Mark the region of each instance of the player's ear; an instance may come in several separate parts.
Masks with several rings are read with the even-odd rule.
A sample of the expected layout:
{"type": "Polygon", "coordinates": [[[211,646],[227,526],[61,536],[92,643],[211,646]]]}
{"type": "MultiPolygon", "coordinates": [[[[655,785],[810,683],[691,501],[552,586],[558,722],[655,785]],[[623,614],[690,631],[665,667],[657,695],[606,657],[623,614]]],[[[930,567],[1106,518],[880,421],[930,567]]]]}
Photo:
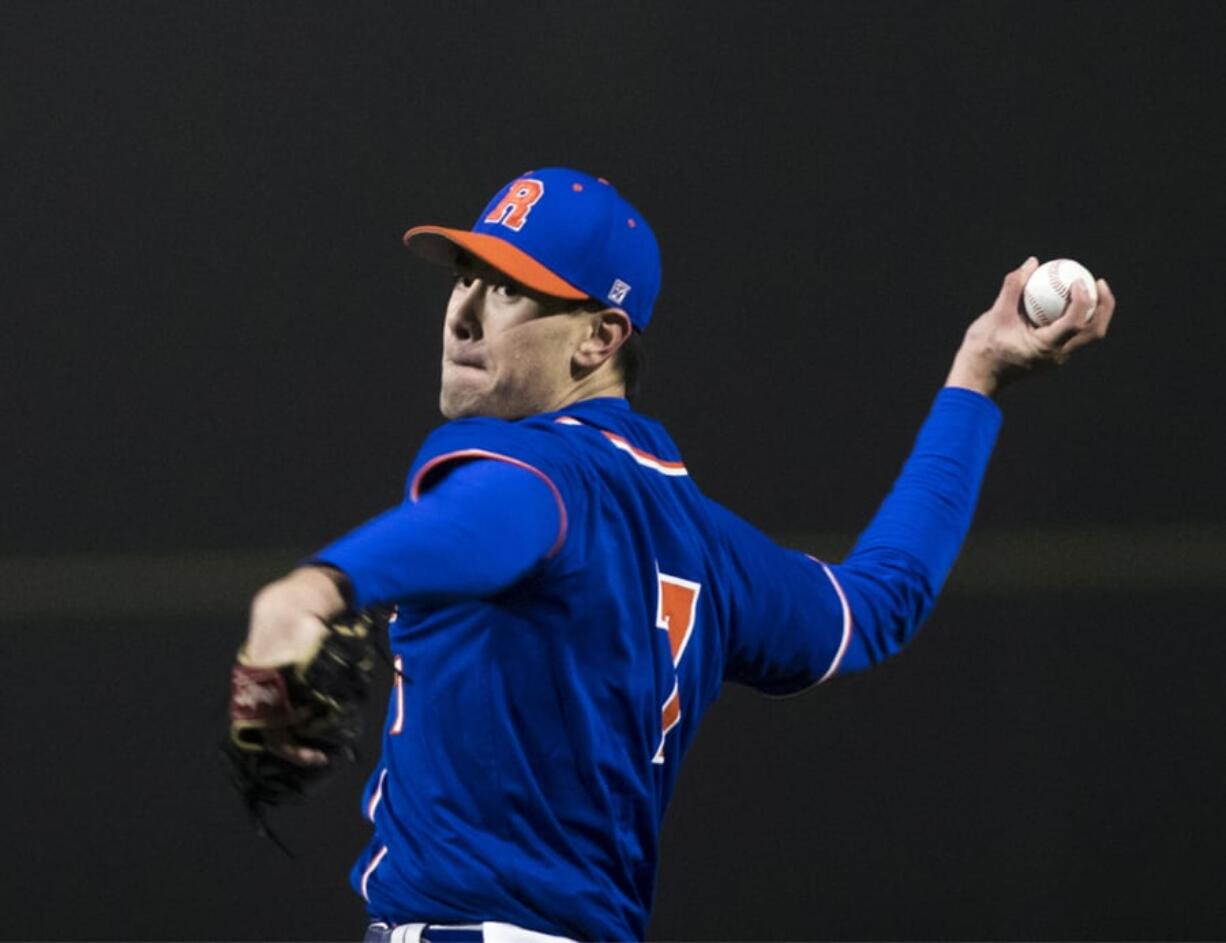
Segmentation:
{"type": "Polygon", "coordinates": [[[586,314],[588,321],[586,330],[573,356],[573,364],[580,371],[587,372],[595,369],[614,356],[631,334],[632,328],[628,315],[620,309],[610,307],[586,314]]]}

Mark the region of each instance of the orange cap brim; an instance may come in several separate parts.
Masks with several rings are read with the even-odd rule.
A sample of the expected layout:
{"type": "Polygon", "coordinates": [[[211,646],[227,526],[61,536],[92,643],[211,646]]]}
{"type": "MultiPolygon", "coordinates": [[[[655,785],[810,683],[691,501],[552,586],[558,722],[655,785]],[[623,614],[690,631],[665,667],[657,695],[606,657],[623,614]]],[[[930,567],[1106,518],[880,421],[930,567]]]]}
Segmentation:
{"type": "Polygon", "coordinates": [[[588,293],[576,288],[514,245],[498,237],[487,234],[435,226],[418,226],[407,231],[403,238],[406,247],[425,259],[439,264],[452,265],[455,261],[454,247],[458,246],[489,265],[529,288],[547,295],[574,300],[589,298],[588,293]]]}

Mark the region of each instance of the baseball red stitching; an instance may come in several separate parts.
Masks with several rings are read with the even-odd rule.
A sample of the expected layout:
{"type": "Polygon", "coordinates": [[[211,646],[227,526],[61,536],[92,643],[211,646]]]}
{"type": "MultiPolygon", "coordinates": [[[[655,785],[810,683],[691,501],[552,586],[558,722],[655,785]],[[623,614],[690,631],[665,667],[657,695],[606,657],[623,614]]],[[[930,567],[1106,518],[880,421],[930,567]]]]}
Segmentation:
{"type": "Polygon", "coordinates": [[[1071,287],[1063,282],[1059,277],[1058,270],[1065,259],[1056,260],[1049,268],[1048,279],[1051,286],[1059,295],[1067,301],[1069,296],[1071,287]]]}
{"type": "MultiPolygon", "coordinates": [[[[1059,277],[1058,270],[1065,259],[1057,259],[1048,264],[1048,270],[1047,279],[1051,288],[1067,303],[1070,295],[1071,287],[1063,282],[1059,277]]],[[[1045,326],[1053,322],[1054,318],[1049,318],[1032,295],[1024,292],[1024,301],[1032,321],[1038,322],[1040,326],[1045,326]]]]}

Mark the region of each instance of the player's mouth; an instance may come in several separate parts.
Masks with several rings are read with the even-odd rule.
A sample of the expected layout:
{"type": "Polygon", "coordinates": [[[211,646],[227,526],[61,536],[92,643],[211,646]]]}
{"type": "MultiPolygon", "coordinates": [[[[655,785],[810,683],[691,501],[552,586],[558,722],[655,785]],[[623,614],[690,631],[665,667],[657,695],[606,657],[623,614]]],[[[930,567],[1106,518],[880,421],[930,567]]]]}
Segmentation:
{"type": "Polygon", "coordinates": [[[485,369],[484,365],[479,359],[459,357],[460,358],[447,357],[444,364],[455,367],[462,367],[481,370],[485,369]]]}

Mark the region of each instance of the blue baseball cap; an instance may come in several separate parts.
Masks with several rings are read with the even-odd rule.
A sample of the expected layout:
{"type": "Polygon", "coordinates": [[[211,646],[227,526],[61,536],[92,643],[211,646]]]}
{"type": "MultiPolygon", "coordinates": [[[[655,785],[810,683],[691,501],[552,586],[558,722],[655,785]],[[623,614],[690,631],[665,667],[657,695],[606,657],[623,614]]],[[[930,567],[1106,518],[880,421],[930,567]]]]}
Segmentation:
{"type": "Polygon", "coordinates": [[[566,168],[547,168],[523,174],[501,189],[482,212],[470,231],[429,225],[411,228],[404,236],[405,245],[420,256],[440,264],[453,265],[457,246],[526,286],[548,295],[574,300],[597,299],[625,312],[636,329],[645,329],[660,287],[661,269],[657,239],[644,218],[608,181],[566,168]]]}

